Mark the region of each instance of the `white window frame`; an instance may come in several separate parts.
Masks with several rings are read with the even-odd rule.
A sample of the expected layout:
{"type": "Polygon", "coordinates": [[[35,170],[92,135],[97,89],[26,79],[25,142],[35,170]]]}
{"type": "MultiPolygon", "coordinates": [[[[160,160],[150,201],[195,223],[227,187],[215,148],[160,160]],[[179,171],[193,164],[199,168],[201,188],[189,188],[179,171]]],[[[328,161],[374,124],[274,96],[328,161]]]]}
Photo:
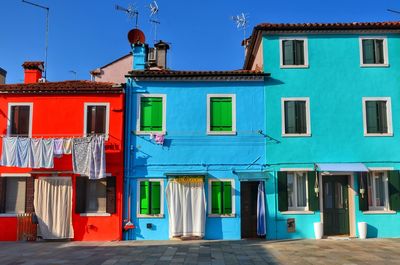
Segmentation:
{"type": "Polygon", "coordinates": [[[236,130],[236,94],[207,94],[207,135],[236,135],[237,131],[236,130]],[[211,98],[218,98],[220,97],[230,97],[232,100],[232,131],[211,131],[211,117],[210,119],[211,112],[210,101],[211,103],[211,98]]]}
{"type": "Polygon", "coordinates": [[[385,36],[361,36],[363,37],[359,37],[359,42],[360,62],[360,67],[388,67],[389,65],[388,54],[387,37],[385,36]],[[382,64],[364,64],[363,61],[363,50],[362,41],[365,40],[369,40],[367,39],[378,40],[383,40],[383,47],[384,59],[384,63],[382,64]]]}
{"type": "Polygon", "coordinates": [[[109,136],[110,109],[110,103],[104,102],[85,102],[84,105],[84,118],[83,133],[84,137],[88,136],[87,131],[87,108],[90,106],[105,106],[106,108],[106,113],[105,136],[105,140],[108,140],[109,136]]]}
{"type": "Polygon", "coordinates": [[[392,119],[391,101],[391,97],[363,97],[362,100],[363,123],[364,131],[364,136],[393,136],[392,119]],[[381,133],[368,133],[367,131],[367,127],[366,106],[366,102],[368,101],[386,101],[387,121],[388,131],[389,132],[380,134],[381,133]]]}
{"type": "Polygon", "coordinates": [[[10,135],[11,131],[11,108],[14,106],[28,106],[30,107],[29,120],[29,133],[28,137],[32,137],[32,132],[33,114],[33,103],[31,102],[11,102],[9,103],[8,104],[8,110],[7,129],[7,135],[10,135]]]}
{"type": "Polygon", "coordinates": [[[236,213],[235,200],[235,180],[233,179],[220,179],[215,178],[211,179],[208,179],[208,201],[207,205],[208,209],[208,217],[235,217],[236,213]],[[231,186],[232,206],[232,213],[230,214],[213,214],[212,211],[212,182],[229,182],[227,181],[231,182],[231,186]]]}
{"type": "Polygon", "coordinates": [[[280,68],[307,68],[309,67],[308,50],[308,38],[306,37],[283,37],[279,39],[280,59],[280,68]],[[283,62],[283,41],[287,41],[288,40],[300,40],[304,41],[304,65],[284,65],[283,62]]]}
{"type": "Polygon", "coordinates": [[[137,190],[136,195],[137,208],[136,206],[137,211],[136,214],[137,218],[164,218],[164,195],[165,197],[164,188],[165,190],[164,183],[164,179],[158,178],[141,178],[137,180],[137,190]],[[140,183],[144,181],[155,182],[160,182],[160,214],[140,214],[140,183]]]}
{"type": "MultiPolygon", "coordinates": [[[[308,181],[307,172],[305,171],[288,171],[287,174],[293,174],[294,178],[293,187],[294,187],[293,191],[294,195],[294,205],[297,205],[293,207],[289,207],[288,205],[288,211],[308,211],[309,209],[309,204],[308,200],[309,200],[308,181]],[[297,180],[298,174],[305,174],[305,178],[306,196],[306,206],[304,207],[298,207],[297,204],[297,180]]],[[[288,194],[288,201],[289,199],[289,192],[288,194]]]]}
{"type": "Polygon", "coordinates": [[[281,98],[281,120],[282,136],[285,137],[310,137],[311,135],[311,129],[310,108],[310,101],[309,97],[296,97],[294,98],[281,98]],[[300,134],[296,133],[292,134],[290,133],[286,133],[285,122],[285,108],[284,103],[288,101],[305,101],[306,103],[306,124],[307,128],[306,133],[300,134]]]}
{"type": "Polygon", "coordinates": [[[390,211],[389,200],[388,180],[388,171],[384,171],[380,170],[382,171],[372,171],[370,175],[368,177],[368,181],[372,183],[370,183],[372,188],[372,196],[373,194],[372,201],[373,205],[372,206],[368,205],[369,207],[369,211],[390,211]],[[384,181],[384,191],[385,203],[384,201],[385,206],[376,206],[376,198],[375,194],[376,190],[375,183],[374,179],[378,177],[377,174],[379,173],[383,173],[384,181]]]}
{"type": "Polygon", "coordinates": [[[138,94],[137,101],[137,107],[136,128],[136,132],[134,132],[138,135],[162,134],[166,135],[166,106],[167,102],[166,98],[166,94],[138,94]],[[161,97],[163,106],[162,112],[162,130],[160,131],[141,131],[140,128],[141,107],[141,98],[143,97],[161,97]]]}
{"type": "MultiPolygon", "coordinates": [[[[1,177],[12,178],[24,178],[31,177],[31,174],[29,173],[1,173],[0,175],[1,177]]],[[[21,213],[0,213],[0,218],[3,217],[16,217],[16,216],[21,213]]],[[[26,195],[26,190],[25,192],[25,197],[26,195]]],[[[25,211],[24,212],[25,214],[25,211]]]]}

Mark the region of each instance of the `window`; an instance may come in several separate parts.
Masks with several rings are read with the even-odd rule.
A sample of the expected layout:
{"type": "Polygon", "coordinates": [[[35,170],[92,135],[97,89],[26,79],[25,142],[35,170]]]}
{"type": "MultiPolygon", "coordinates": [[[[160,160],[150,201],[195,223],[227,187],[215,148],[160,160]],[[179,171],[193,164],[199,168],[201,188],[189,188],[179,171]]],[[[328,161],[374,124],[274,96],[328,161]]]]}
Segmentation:
{"type": "Polygon", "coordinates": [[[232,188],[234,183],[233,180],[221,181],[213,180],[209,182],[209,201],[211,201],[211,207],[208,212],[213,215],[230,215],[234,214],[233,203],[234,193],[232,188]]]}
{"type": "Polygon", "coordinates": [[[375,38],[371,37],[369,38],[360,38],[360,53],[361,66],[388,66],[387,47],[387,39],[384,37],[375,38]]]}
{"type": "Polygon", "coordinates": [[[109,103],[85,103],[85,123],[84,127],[85,129],[84,133],[86,136],[93,135],[106,135],[108,138],[109,116],[109,103]]]}
{"type": "Polygon", "coordinates": [[[392,134],[391,104],[390,98],[363,98],[363,105],[364,135],[369,136],[391,136],[392,134]]]}
{"type": "Polygon", "coordinates": [[[306,38],[300,38],[292,39],[288,38],[284,38],[280,40],[281,58],[281,67],[284,68],[308,67],[308,43],[306,38]]]}
{"type": "Polygon", "coordinates": [[[288,203],[288,209],[291,210],[307,210],[307,176],[305,172],[288,172],[287,175],[287,181],[288,203]]]}
{"type": "Polygon", "coordinates": [[[162,202],[161,198],[162,188],[163,182],[159,181],[149,180],[143,180],[139,182],[139,207],[138,211],[139,216],[143,216],[150,215],[157,216],[162,214],[162,202]]]}
{"type": "Polygon", "coordinates": [[[388,181],[387,172],[373,172],[369,175],[368,182],[368,200],[369,210],[388,210],[389,208],[388,195],[388,181]]]}
{"type": "Polygon", "coordinates": [[[235,95],[229,94],[209,94],[207,97],[207,134],[236,134],[236,99],[235,95]]]}
{"type": "Polygon", "coordinates": [[[21,213],[25,213],[25,207],[26,199],[25,201],[26,193],[26,177],[1,177],[0,188],[0,201],[1,206],[0,209],[0,213],[13,214],[21,213]]]}
{"type": "Polygon", "coordinates": [[[27,137],[31,136],[32,126],[32,103],[10,103],[9,106],[8,135],[13,136],[27,137]]]}
{"type": "Polygon", "coordinates": [[[310,127],[310,123],[309,98],[294,98],[292,99],[288,98],[286,99],[282,99],[282,136],[311,136],[310,127]]]}
{"type": "Polygon", "coordinates": [[[165,132],[166,107],[166,100],[165,95],[152,95],[147,94],[139,96],[138,113],[137,130],[144,133],[159,132],[165,132]]]}
{"type": "Polygon", "coordinates": [[[109,214],[117,212],[115,208],[116,193],[116,181],[115,177],[108,177],[103,179],[93,180],[89,179],[86,177],[76,177],[76,213],[85,214],[109,214]]]}

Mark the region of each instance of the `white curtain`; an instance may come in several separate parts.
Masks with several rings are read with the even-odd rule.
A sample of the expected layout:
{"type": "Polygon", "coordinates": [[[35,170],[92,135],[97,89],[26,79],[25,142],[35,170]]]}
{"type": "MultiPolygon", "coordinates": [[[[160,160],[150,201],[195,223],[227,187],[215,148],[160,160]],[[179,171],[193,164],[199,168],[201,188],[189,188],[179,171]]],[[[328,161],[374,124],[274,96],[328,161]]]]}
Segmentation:
{"type": "Polygon", "coordinates": [[[204,187],[204,183],[202,180],[193,182],[188,181],[170,180],[167,186],[166,195],[169,214],[169,225],[170,237],[178,237],[182,236],[187,237],[193,236],[200,237],[204,237],[205,229],[206,207],[206,203],[204,187]]]}
{"type": "Polygon", "coordinates": [[[35,180],[34,202],[35,212],[38,218],[38,229],[39,227],[38,235],[42,236],[45,239],[57,239],[74,238],[74,233],[72,223],[72,182],[70,177],[41,177],[35,180]]]}

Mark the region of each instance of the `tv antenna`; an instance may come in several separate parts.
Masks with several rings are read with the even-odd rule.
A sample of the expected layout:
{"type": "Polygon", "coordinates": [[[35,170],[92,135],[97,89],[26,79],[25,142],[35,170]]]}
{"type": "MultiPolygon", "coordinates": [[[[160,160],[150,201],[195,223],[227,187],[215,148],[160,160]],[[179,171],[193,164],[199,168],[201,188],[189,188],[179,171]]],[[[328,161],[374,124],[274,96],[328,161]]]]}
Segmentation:
{"type": "Polygon", "coordinates": [[[400,11],[395,10],[391,9],[387,9],[388,12],[397,13],[395,14],[400,14],[400,11]]]}
{"type": "MultiPolygon", "coordinates": [[[[246,39],[246,30],[248,26],[249,21],[248,16],[248,15],[242,12],[241,14],[234,16],[231,17],[232,20],[236,23],[237,29],[242,30],[243,30],[243,36],[244,36],[243,40],[245,43],[246,39]]],[[[244,49],[246,52],[246,45],[244,45],[244,49]]]]}
{"type": "Polygon", "coordinates": [[[156,0],[153,0],[153,2],[149,4],[150,14],[150,23],[152,23],[154,28],[154,42],[157,42],[157,26],[160,25],[160,21],[157,19],[158,11],[159,13],[159,8],[156,0]]]}
{"type": "Polygon", "coordinates": [[[135,27],[138,28],[138,20],[139,12],[135,9],[133,5],[130,4],[127,8],[117,5],[115,5],[115,9],[119,11],[122,11],[126,13],[130,19],[136,18],[136,20],[135,27]]]}
{"type": "Polygon", "coordinates": [[[77,72],[73,70],[70,70],[69,73],[73,74],[75,79],[73,80],[77,80],[77,72]]]}
{"type": "Polygon", "coordinates": [[[44,6],[31,2],[24,0],[22,0],[22,2],[28,4],[42,9],[46,11],[46,24],[45,43],[45,54],[44,73],[44,78],[47,79],[47,75],[48,57],[48,41],[49,23],[49,7],[44,6]]]}

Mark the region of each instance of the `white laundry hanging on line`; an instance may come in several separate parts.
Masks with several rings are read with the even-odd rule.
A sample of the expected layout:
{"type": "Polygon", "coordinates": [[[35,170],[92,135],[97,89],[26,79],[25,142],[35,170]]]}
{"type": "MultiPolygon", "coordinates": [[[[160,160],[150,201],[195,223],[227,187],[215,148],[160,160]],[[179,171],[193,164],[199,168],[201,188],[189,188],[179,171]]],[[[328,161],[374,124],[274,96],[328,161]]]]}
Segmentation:
{"type": "Polygon", "coordinates": [[[87,176],[91,179],[98,179],[107,177],[106,176],[105,144],[103,136],[96,136],[92,137],[77,138],[73,139],[72,156],[73,170],[75,174],[79,174],[87,176]]]}

